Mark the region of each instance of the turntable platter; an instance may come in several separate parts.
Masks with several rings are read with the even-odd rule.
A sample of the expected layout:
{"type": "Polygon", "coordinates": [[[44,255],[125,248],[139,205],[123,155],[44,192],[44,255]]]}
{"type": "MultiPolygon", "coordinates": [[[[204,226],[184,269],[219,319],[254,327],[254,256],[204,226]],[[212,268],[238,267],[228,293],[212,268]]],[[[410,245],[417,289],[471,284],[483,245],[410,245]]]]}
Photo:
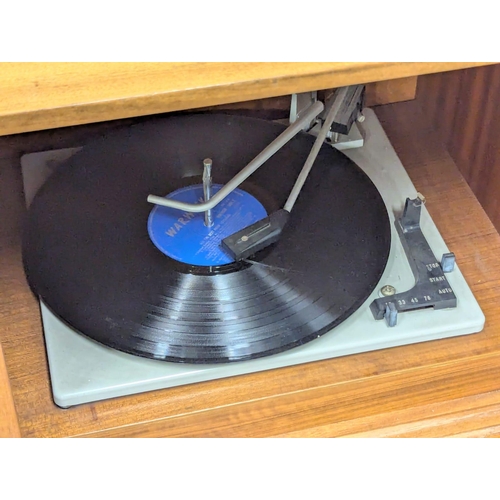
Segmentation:
{"type": "MultiPolygon", "coordinates": [[[[118,129],[91,143],[61,166],[37,193],[29,210],[23,240],[24,265],[31,288],[58,317],[82,334],[109,347],[140,356],[168,361],[194,363],[216,363],[246,360],[282,352],[315,339],[342,322],[362,304],[377,285],[387,262],[390,245],[389,217],[382,198],[369,178],[345,155],[326,145],[322,148],[279,242],[242,263],[194,264],[158,248],[147,229],[153,207],[146,200],[150,193],[170,194],[200,184],[204,157],[213,158],[213,183],[224,184],[285,129],[273,122],[232,115],[201,114],[157,118],[135,126],[118,129]]],[[[282,207],[315,139],[304,133],[295,137],[240,187],[242,192],[261,205],[268,214],[282,207]]],[[[181,231],[190,231],[189,221],[197,218],[185,218],[178,224],[181,231]]]]}

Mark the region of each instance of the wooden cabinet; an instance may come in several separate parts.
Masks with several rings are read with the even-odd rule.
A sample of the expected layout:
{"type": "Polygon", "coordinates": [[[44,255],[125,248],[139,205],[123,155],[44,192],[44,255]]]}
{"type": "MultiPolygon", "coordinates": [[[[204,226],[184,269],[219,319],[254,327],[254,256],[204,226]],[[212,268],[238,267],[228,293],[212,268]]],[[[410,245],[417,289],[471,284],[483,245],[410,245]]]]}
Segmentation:
{"type": "MultiPolygon", "coordinates": [[[[0,154],[1,225],[0,230],[0,340],[4,351],[0,361],[0,434],[29,436],[385,436],[500,435],[500,317],[497,306],[500,296],[500,238],[415,100],[376,108],[377,114],[416,187],[425,194],[432,217],[451,250],[455,252],[462,271],[486,315],[486,328],[479,334],[361,354],[294,367],[104,401],[63,410],[52,403],[38,305],[25,283],[20,254],[20,228],[23,211],[21,174],[16,156],[0,154]]],[[[282,95],[349,84],[371,82],[467,67],[475,64],[408,63],[394,64],[375,63],[233,64],[173,64],[56,65],[49,70],[45,65],[0,65],[0,90],[4,97],[0,105],[0,134],[4,135],[282,95]]]]}

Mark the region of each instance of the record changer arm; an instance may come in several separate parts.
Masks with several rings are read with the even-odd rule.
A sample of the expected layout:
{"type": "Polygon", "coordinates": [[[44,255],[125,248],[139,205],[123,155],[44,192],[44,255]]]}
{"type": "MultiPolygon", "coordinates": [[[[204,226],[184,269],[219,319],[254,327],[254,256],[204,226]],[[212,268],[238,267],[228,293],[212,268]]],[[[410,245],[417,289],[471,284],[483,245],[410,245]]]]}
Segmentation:
{"type": "Polygon", "coordinates": [[[289,218],[290,213],[310,172],[312,167],[336,117],[343,100],[344,94],[348,88],[339,89],[339,98],[334,101],[327,114],[325,120],[309,154],[283,208],[262,219],[223,239],[221,243],[224,250],[236,260],[242,260],[278,241],[283,230],[289,218]]]}
{"type": "Polygon", "coordinates": [[[271,157],[302,130],[305,124],[309,123],[313,120],[323,111],[324,107],[323,102],[317,101],[307,109],[301,117],[300,117],[272,142],[249,163],[232,179],[227,183],[211,198],[203,203],[193,204],[153,195],[148,196],[147,201],[154,204],[194,213],[206,212],[216,206],[242,183],[271,157]]]}
{"type": "Polygon", "coordinates": [[[205,224],[210,227],[211,215],[211,210],[243,182],[273,155],[301,131],[309,123],[325,111],[326,117],[305,163],[295,183],[283,208],[247,227],[223,239],[221,245],[228,254],[236,260],[242,260],[278,241],[296,201],[323,144],[331,130],[333,124],[338,122],[339,117],[348,117],[351,121],[357,113],[357,108],[362,98],[360,94],[362,87],[343,87],[338,89],[334,97],[326,107],[320,101],[316,101],[281,134],[210,199],[207,180],[210,174],[207,169],[208,177],[204,174],[205,201],[197,204],[188,203],[152,195],[148,195],[148,202],[167,207],[190,212],[205,212],[205,224]]]}

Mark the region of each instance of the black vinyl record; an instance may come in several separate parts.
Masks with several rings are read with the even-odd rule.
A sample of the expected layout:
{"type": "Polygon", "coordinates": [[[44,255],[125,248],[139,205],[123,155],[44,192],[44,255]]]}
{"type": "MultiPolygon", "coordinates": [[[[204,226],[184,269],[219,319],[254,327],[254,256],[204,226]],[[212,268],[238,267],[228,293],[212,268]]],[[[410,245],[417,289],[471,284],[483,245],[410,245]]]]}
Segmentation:
{"type": "MultiPolygon", "coordinates": [[[[388,214],[382,198],[369,178],[348,157],[327,145],[323,145],[279,242],[243,262],[211,267],[186,264],[166,256],[152,242],[146,225],[153,206],[146,201],[149,194],[166,195],[179,188],[200,183],[204,158],[213,158],[213,182],[224,184],[285,129],[282,125],[248,117],[212,114],[196,114],[153,119],[144,123],[116,130],[88,145],[64,163],[39,190],[29,208],[22,250],[27,277],[32,289],[57,316],[81,334],[110,347],[139,356],[175,362],[214,363],[246,360],[282,352],[315,339],[339,324],[358,308],[378,284],[390,253],[390,230],[388,214]]],[[[256,197],[269,213],[282,208],[315,140],[311,135],[300,133],[261,167],[240,188],[256,197]]]]}

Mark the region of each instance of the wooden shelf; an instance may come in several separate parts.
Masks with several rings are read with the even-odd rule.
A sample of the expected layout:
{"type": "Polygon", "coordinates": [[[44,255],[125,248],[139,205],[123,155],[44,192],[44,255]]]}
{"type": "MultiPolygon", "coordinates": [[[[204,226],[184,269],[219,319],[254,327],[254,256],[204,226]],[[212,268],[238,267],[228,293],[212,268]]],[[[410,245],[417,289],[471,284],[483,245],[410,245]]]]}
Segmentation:
{"type": "Polygon", "coordinates": [[[0,63],[0,136],[25,132],[196,108],[337,87],[347,85],[393,79],[482,65],[482,63],[343,63],[86,63],[0,63]]]}
{"type": "Polygon", "coordinates": [[[461,269],[486,315],[486,328],[478,334],[367,353],[277,370],[126,397],[61,410],[52,403],[38,305],[26,285],[21,262],[19,237],[23,208],[20,171],[17,164],[3,164],[0,189],[9,211],[4,219],[9,221],[0,236],[0,331],[21,433],[26,436],[389,436],[500,435],[500,317],[498,306],[500,295],[500,238],[449,156],[427,124],[414,101],[377,108],[377,114],[416,186],[427,197],[427,206],[450,250],[455,252],[461,269]]]}

